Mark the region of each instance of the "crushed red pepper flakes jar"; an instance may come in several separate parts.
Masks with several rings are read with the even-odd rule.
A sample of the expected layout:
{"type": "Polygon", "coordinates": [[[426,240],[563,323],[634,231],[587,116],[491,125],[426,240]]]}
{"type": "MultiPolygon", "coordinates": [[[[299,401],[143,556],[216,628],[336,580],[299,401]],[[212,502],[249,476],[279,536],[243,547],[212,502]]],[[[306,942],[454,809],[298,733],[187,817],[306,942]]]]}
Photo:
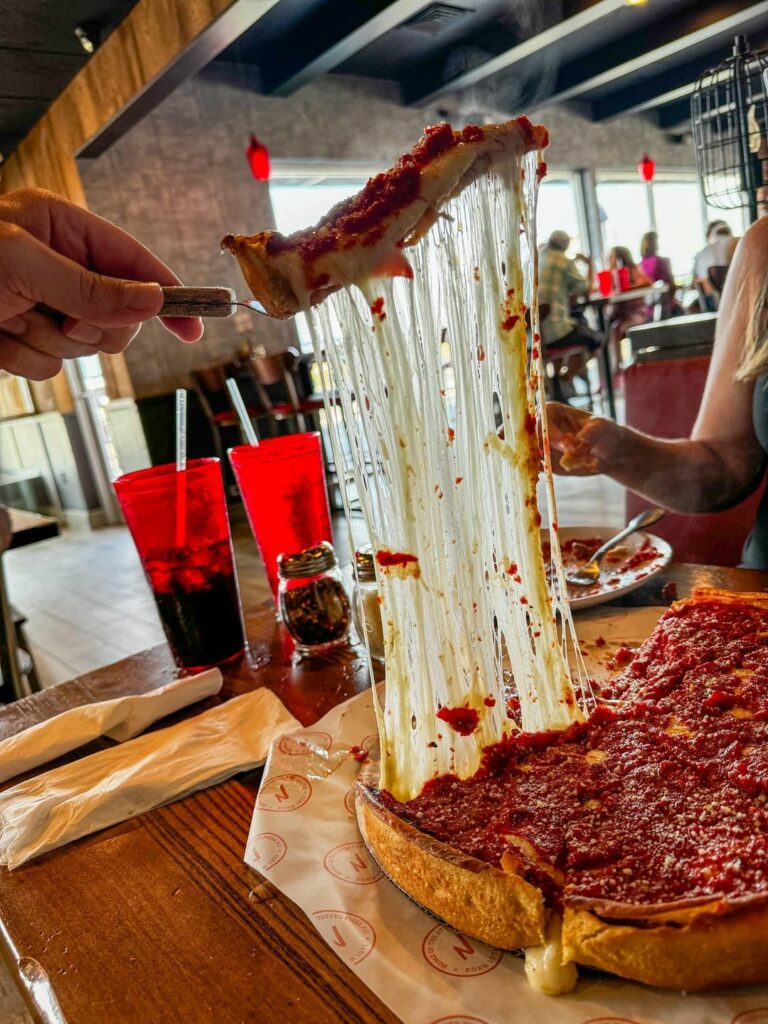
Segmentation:
{"type": "Polygon", "coordinates": [[[296,648],[299,653],[310,653],[330,648],[347,642],[351,616],[350,604],[334,549],[327,541],[298,553],[282,554],[278,557],[278,571],[279,579],[278,598],[282,621],[296,642],[296,648]]]}

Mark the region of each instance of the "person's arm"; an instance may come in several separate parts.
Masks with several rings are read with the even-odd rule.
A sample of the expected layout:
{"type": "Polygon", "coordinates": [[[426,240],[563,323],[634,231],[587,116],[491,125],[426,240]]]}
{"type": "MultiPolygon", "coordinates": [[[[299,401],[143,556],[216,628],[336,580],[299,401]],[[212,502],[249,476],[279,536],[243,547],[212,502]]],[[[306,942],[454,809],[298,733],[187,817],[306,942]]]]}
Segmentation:
{"type": "Polygon", "coordinates": [[[578,253],[571,262],[568,268],[567,277],[570,295],[581,295],[588,294],[593,278],[593,266],[591,258],[583,254],[578,253]],[[581,274],[576,267],[576,262],[582,263],[585,267],[585,275],[581,274]]]}
{"type": "MultiPolygon", "coordinates": [[[[142,322],[156,315],[164,302],[161,286],[181,283],[168,267],[130,235],[109,222],[45,190],[25,189],[0,197],[0,369],[39,381],[55,375],[62,368],[62,360],[101,352],[116,353],[124,349],[137,332],[142,322]],[[62,312],[67,317],[61,325],[33,310],[38,302],[62,312]]],[[[199,318],[163,318],[164,325],[183,341],[196,341],[203,332],[199,318]]]]}
{"type": "Polygon", "coordinates": [[[764,472],[765,456],[755,434],[752,421],[753,383],[737,382],[734,378],[741,357],[748,324],[763,275],[768,272],[765,255],[768,244],[768,219],[750,227],[737,251],[722,296],[713,355],[698,416],[689,439],[669,440],[657,439],[603,417],[595,417],[571,407],[550,403],[547,408],[554,467],[560,473],[559,458],[565,447],[564,434],[576,435],[589,445],[596,472],[606,474],[652,502],[678,512],[705,512],[726,508],[752,492],[764,472]]]}

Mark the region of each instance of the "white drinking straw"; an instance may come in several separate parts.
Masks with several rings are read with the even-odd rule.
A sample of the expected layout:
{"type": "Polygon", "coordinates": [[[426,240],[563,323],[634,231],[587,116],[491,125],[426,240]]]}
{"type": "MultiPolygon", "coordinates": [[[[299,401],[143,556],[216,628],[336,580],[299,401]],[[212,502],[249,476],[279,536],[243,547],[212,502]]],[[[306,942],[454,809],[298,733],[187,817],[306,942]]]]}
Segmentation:
{"type": "Polygon", "coordinates": [[[186,539],[186,476],[185,472],[187,467],[187,393],[185,388],[176,388],[176,455],[177,489],[175,542],[178,549],[184,548],[186,539]]]}
{"type": "Polygon", "coordinates": [[[258,438],[245,406],[237,383],[234,378],[227,378],[226,384],[234,409],[238,417],[242,431],[248,443],[253,446],[258,446],[259,442],[258,438]]]}
{"type": "Polygon", "coordinates": [[[176,470],[179,472],[186,470],[187,455],[187,393],[185,388],[176,388],[176,470]]]}

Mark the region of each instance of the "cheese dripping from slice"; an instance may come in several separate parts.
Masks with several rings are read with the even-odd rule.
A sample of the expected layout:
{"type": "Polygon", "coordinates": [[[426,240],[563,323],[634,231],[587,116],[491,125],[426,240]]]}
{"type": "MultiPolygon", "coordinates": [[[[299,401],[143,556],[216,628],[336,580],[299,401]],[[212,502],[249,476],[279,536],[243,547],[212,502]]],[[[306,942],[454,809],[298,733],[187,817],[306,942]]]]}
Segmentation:
{"type": "Polygon", "coordinates": [[[556,532],[551,532],[552,594],[548,588],[537,504],[537,483],[542,462],[550,521],[556,520],[546,430],[540,423],[544,401],[542,360],[537,338],[535,211],[538,157],[512,145],[496,156],[490,168],[445,205],[445,213],[409,252],[414,278],[370,279],[352,245],[346,275],[358,285],[340,290],[310,314],[309,325],[327,393],[338,394],[338,404],[327,405],[333,451],[347,511],[360,507],[374,551],[384,629],[386,682],[383,704],[375,701],[381,748],[381,785],[402,801],[415,796],[432,777],[451,772],[464,779],[477,770],[483,749],[515,730],[507,705],[511,680],[525,730],[563,729],[582,716],[568,668],[567,650],[576,650],[556,532]],[[528,354],[526,316],[530,307],[534,341],[528,354]]]}
{"type": "Polygon", "coordinates": [[[530,985],[543,994],[553,996],[565,994],[573,990],[577,981],[577,967],[573,962],[563,963],[562,928],[562,917],[558,914],[553,914],[548,925],[545,943],[541,946],[529,947],[524,950],[525,962],[525,974],[530,985]]]}

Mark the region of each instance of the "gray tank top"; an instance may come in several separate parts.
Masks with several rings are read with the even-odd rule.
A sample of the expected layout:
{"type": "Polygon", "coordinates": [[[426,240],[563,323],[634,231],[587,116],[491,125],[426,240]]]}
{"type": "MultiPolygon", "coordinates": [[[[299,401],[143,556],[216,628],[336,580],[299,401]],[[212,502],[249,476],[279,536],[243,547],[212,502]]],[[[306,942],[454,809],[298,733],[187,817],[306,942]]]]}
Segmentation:
{"type": "MultiPolygon", "coordinates": [[[[754,527],[745,544],[742,557],[742,565],[747,568],[768,570],[768,489],[764,493],[757,511],[754,527]]],[[[753,422],[756,435],[764,451],[768,454],[768,375],[764,375],[756,379],[753,402],[753,422]]]]}

